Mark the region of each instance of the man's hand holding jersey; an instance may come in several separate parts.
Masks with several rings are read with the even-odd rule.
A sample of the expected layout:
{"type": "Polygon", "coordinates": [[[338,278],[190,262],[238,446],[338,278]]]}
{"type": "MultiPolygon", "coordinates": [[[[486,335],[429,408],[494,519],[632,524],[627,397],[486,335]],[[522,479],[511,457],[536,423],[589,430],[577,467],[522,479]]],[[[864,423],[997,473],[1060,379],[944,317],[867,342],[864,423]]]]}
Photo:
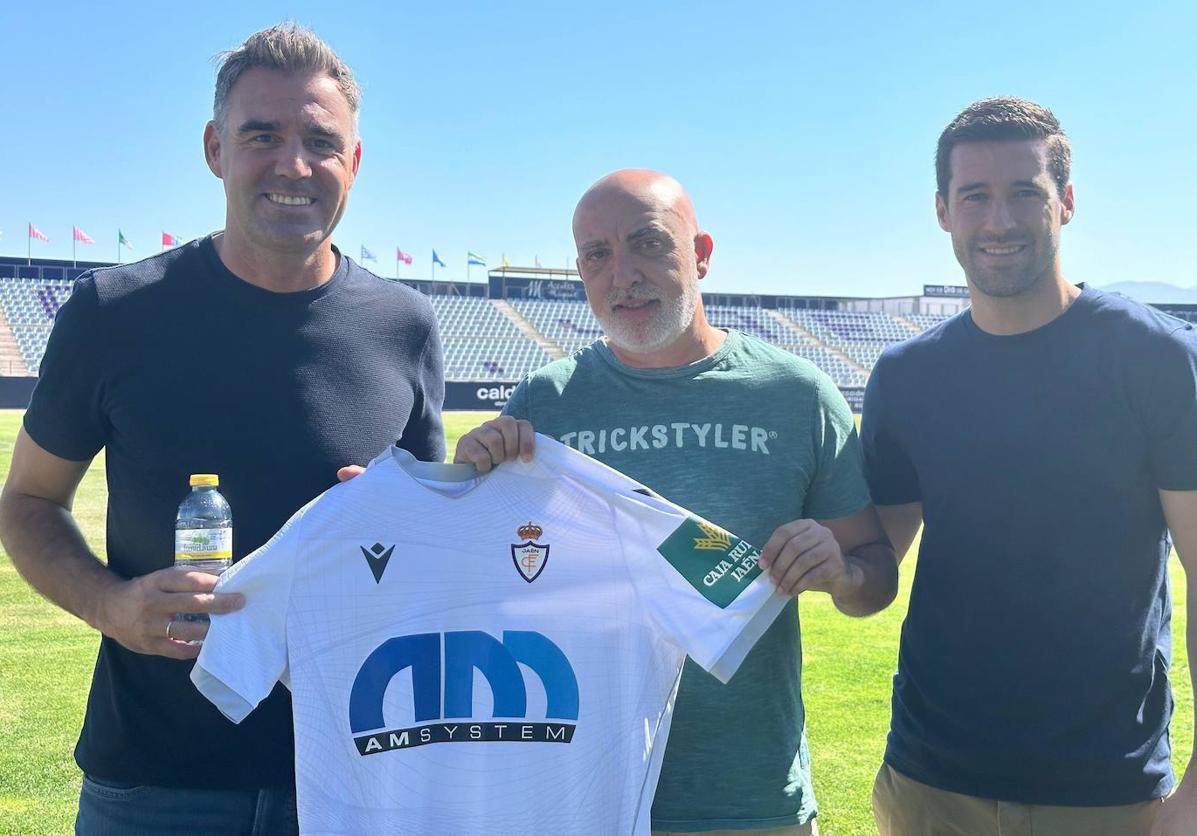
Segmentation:
{"type": "MultiPolygon", "coordinates": [[[[778,528],[763,547],[760,564],[780,591],[787,595],[797,595],[808,590],[825,592],[831,595],[838,609],[849,615],[867,615],[881,610],[894,599],[897,589],[897,562],[874,508],[870,506],[846,517],[820,521],[805,519],[794,520],[778,528]]],[[[496,465],[519,457],[528,462],[534,453],[534,432],[530,422],[500,415],[460,437],[453,462],[473,464],[480,472],[486,472],[496,465]]]]}
{"type": "Polygon", "coordinates": [[[799,519],[780,526],[762,548],[760,564],[780,591],[787,595],[797,595],[809,589],[830,594],[837,608],[846,615],[861,616],[880,611],[893,600],[897,591],[898,570],[893,548],[888,542],[874,507],[871,505],[849,516],[826,520],[799,519]]]}
{"type": "Polygon", "coordinates": [[[519,458],[526,462],[531,461],[534,450],[534,431],[530,422],[504,415],[485,422],[460,438],[455,450],[454,463],[470,463],[481,473],[487,473],[494,465],[519,458]]]}

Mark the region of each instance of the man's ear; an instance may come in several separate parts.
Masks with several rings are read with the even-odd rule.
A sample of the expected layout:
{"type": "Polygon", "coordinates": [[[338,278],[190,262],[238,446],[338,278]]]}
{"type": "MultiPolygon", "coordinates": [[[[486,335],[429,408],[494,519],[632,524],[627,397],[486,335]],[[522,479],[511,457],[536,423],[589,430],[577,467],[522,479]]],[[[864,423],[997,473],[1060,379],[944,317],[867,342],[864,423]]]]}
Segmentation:
{"type": "Polygon", "coordinates": [[[935,195],[935,205],[937,220],[942,230],[950,232],[950,228],[948,214],[948,208],[946,202],[941,194],[937,191],[935,195]]]}
{"type": "Polygon", "coordinates": [[[703,232],[699,232],[695,237],[694,242],[697,270],[699,279],[704,278],[709,269],[710,258],[713,251],[713,238],[709,233],[703,232]]]}
{"type": "Polygon", "coordinates": [[[1073,185],[1070,183],[1066,185],[1064,193],[1061,200],[1062,207],[1060,221],[1062,225],[1067,224],[1075,214],[1075,198],[1073,185]]]}
{"type": "Polygon", "coordinates": [[[203,136],[204,153],[208,167],[216,177],[221,178],[222,174],[220,160],[220,153],[222,142],[219,130],[213,121],[209,121],[205,128],[203,136]]]}

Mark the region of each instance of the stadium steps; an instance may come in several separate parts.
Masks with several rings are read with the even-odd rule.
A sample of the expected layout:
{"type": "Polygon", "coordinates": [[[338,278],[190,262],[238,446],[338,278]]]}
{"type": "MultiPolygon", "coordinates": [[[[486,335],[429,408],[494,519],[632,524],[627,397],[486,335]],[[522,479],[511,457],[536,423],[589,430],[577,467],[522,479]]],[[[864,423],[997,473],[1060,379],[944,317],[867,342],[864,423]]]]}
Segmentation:
{"type": "Polygon", "coordinates": [[[17,377],[28,377],[33,376],[24,360],[15,338],[2,308],[0,306],[0,376],[17,377]]]}
{"type": "Polygon", "coordinates": [[[871,368],[865,366],[833,345],[829,344],[807,329],[795,320],[784,315],[780,310],[765,310],[769,316],[780,323],[793,329],[810,339],[817,345],[823,348],[832,355],[841,359],[851,368],[858,370],[867,377],[871,373],[871,368]]]}
{"type": "Polygon", "coordinates": [[[911,330],[913,335],[921,334],[925,330],[904,316],[899,314],[891,314],[890,317],[903,326],[911,330]]]}
{"type": "Polygon", "coordinates": [[[764,309],[763,312],[772,319],[780,324],[784,327],[795,331],[819,345],[823,345],[822,341],[796,321],[782,314],[779,310],[771,309],[764,309]]]}
{"type": "Polygon", "coordinates": [[[525,337],[534,342],[553,360],[560,359],[566,355],[559,345],[544,336],[521,314],[505,299],[490,299],[491,304],[516,326],[525,337]]]}

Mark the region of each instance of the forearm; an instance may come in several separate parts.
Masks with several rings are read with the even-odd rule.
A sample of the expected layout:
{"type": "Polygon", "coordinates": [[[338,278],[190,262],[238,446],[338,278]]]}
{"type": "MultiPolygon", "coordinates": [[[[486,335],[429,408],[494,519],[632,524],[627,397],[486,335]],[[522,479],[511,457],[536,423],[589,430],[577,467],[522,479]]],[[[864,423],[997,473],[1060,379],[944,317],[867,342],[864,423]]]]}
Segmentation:
{"type": "Polygon", "coordinates": [[[843,556],[847,570],[844,582],[831,594],[837,609],[848,616],[866,616],[882,610],[893,601],[897,593],[898,571],[894,550],[887,541],[862,544],[843,556]]]}
{"type": "Polygon", "coordinates": [[[51,500],[6,491],[0,502],[0,539],[18,571],[34,589],[51,601],[101,631],[102,605],[106,595],[121,579],[105,567],[89,549],[69,510],[51,500]]]}

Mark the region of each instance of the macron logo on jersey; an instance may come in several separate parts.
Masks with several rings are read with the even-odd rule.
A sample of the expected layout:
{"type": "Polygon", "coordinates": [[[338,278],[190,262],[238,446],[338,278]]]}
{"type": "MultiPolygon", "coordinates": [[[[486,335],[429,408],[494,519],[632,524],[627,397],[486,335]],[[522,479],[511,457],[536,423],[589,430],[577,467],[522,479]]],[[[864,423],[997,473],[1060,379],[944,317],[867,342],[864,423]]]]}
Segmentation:
{"type": "Polygon", "coordinates": [[[573,668],[560,648],[541,633],[530,631],[504,631],[501,642],[483,631],[457,631],[443,633],[426,633],[390,638],[369,654],[356,675],[350,695],[350,725],[360,756],[445,742],[571,742],[579,712],[579,688],[573,668]],[[384,731],[383,700],[392,678],[410,668],[416,726],[384,731]],[[527,719],[527,691],[520,665],[528,667],[541,679],[547,698],[545,722],[519,722],[527,719]],[[492,718],[509,718],[505,723],[475,719],[473,687],[475,669],[486,678],[493,696],[492,718]]]}
{"type": "Polygon", "coordinates": [[[364,546],[359,547],[366,560],[377,583],[381,583],[381,578],[393,553],[395,546],[385,547],[380,543],[376,542],[368,549],[364,546]]]}

